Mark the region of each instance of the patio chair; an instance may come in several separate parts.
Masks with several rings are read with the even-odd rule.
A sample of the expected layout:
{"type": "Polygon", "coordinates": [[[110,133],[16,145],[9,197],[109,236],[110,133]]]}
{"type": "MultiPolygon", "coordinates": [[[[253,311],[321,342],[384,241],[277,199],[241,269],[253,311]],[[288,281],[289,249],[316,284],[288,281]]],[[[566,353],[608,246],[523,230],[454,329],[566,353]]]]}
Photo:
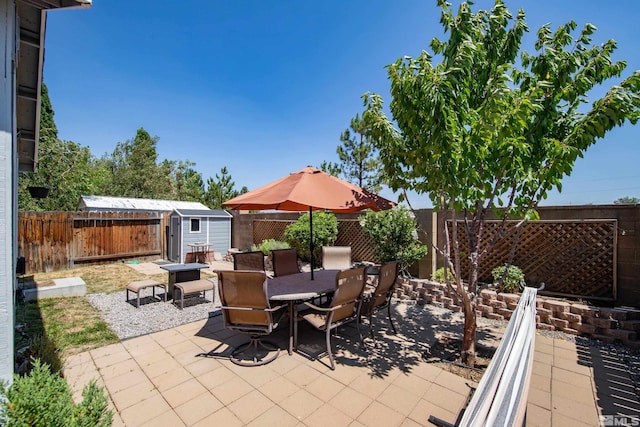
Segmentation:
{"type": "Polygon", "coordinates": [[[371,337],[375,340],[373,322],[373,314],[381,310],[386,308],[391,326],[396,335],[397,331],[393,323],[391,313],[391,299],[395,286],[398,277],[399,265],[398,261],[393,261],[383,264],[379,269],[378,278],[378,282],[372,292],[364,297],[361,310],[361,315],[368,317],[371,337]]]}
{"type": "Polygon", "coordinates": [[[351,246],[322,246],[322,265],[325,270],[333,269],[342,270],[351,268],[352,264],[351,255],[351,246]]]}
{"type": "Polygon", "coordinates": [[[234,270],[265,271],[264,256],[263,251],[252,251],[248,252],[233,253],[234,263],[234,270]]]}
{"type": "Polygon", "coordinates": [[[265,272],[241,270],[217,271],[219,283],[218,287],[222,312],[225,328],[250,335],[249,342],[236,348],[231,352],[230,359],[233,363],[242,366],[257,366],[266,364],[274,360],[278,357],[280,350],[276,344],[262,339],[262,337],[270,334],[277,326],[283,312],[284,305],[271,307],[268,299],[267,288],[267,280],[265,272]],[[245,353],[249,355],[250,359],[240,357],[245,353]],[[269,353],[275,351],[274,355],[269,356],[269,353]]]}
{"type": "MultiPolygon", "coordinates": [[[[331,348],[331,340],[330,342],[331,331],[347,323],[355,321],[360,339],[362,345],[362,336],[360,332],[360,308],[366,281],[365,267],[340,271],[336,278],[336,290],[331,301],[327,307],[323,307],[317,306],[309,302],[303,303],[309,307],[311,312],[302,316],[303,319],[311,324],[314,328],[325,332],[327,353],[330,361],[330,368],[335,371],[335,363],[331,348]]],[[[296,336],[293,342],[297,342],[296,336]]]]}
{"type": "Polygon", "coordinates": [[[300,273],[300,270],[298,264],[298,257],[296,249],[292,248],[282,249],[271,250],[274,277],[300,273]]]}

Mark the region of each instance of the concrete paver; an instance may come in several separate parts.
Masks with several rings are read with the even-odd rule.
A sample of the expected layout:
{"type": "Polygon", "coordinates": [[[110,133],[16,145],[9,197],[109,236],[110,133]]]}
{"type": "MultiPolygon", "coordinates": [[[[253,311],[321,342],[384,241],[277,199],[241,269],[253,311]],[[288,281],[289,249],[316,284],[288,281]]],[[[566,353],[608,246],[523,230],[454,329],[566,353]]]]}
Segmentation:
{"type": "MultiPolygon", "coordinates": [[[[399,336],[389,336],[379,330],[376,348],[360,349],[354,331],[347,331],[332,339],[337,363],[336,371],[332,371],[323,363],[283,351],[274,362],[260,367],[238,367],[228,360],[198,356],[222,343],[242,342],[246,337],[225,333],[220,316],[169,330],[131,339],[69,358],[65,370],[66,379],[77,389],[96,376],[109,394],[114,410],[114,425],[139,426],[185,425],[190,426],[219,424],[224,425],[329,425],[333,426],[428,425],[429,415],[454,423],[466,403],[472,382],[422,361],[419,347],[414,341],[427,338],[415,337],[412,324],[401,325],[399,336]]],[[[612,406],[603,408],[604,397],[598,391],[606,389],[607,377],[602,371],[603,361],[574,343],[537,334],[536,351],[528,399],[527,426],[599,425],[599,415],[609,414],[612,406]],[[593,362],[584,362],[589,354],[593,362]]],[[[284,330],[274,334],[274,340],[286,349],[288,333],[284,330]]],[[[624,397],[626,406],[632,409],[640,406],[628,392],[624,397]]],[[[618,382],[622,374],[613,367],[618,382]]],[[[322,342],[322,333],[316,336],[322,342]]]]}

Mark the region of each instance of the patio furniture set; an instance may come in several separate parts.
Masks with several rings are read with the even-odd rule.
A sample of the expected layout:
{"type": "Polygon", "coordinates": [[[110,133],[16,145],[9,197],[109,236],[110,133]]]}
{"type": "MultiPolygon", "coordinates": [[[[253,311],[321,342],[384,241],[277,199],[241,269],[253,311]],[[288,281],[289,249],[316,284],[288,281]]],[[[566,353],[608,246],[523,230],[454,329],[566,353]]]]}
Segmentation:
{"type": "Polygon", "coordinates": [[[278,326],[282,320],[288,318],[289,328],[289,338],[288,353],[298,352],[304,354],[298,347],[298,321],[304,321],[316,329],[325,333],[326,352],[331,370],[336,368],[331,346],[331,332],[348,323],[356,323],[361,344],[364,345],[360,328],[361,317],[366,317],[369,321],[371,336],[375,339],[373,328],[373,314],[380,309],[387,309],[389,320],[394,331],[390,308],[390,300],[398,273],[398,262],[392,262],[381,265],[376,280],[370,279],[366,267],[351,268],[350,248],[323,248],[327,256],[323,260],[323,269],[316,271],[312,278],[311,272],[301,272],[298,266],[297,253],[295,249],[272,250],[273,277],[268,276],[264,269],[264,256],[262,252],[247,252],[234,254],[234,271],[217,271],[219,281],[218,286],[225,328],[250,335],[249,342],[234,349],[229,353],[204,353],[210,357],[228,357],[233,363],[243,366],[259,366],[275,360],[279,354],[279,347],[266,339],[278,326]],[[332,268],[338,266],[347,268],[332,268]]]}
{"type": "Polygon", "coordinates": [[[153,289],[153,298],[156,299],[156,287],[164,289],[164,301],[167,302],[167,294],[182,310],[184,307],[184,300],[186,296],[198,295],[210,290],[214,290],[214,283],[210,280],[201,278],[200,270],[209,266],[207,264],[199,263],[188,263],[186,264],[173,264],[160,266],[160,268],[168,271],[169,275],[168,285],[151,279],[139,281],[135,281],[128,284],[126,290],[126,301],[130,302],[129,292],[135,292],[136,296],[136,307],[140,307],[140,291],[150,287],[153,289]]]}

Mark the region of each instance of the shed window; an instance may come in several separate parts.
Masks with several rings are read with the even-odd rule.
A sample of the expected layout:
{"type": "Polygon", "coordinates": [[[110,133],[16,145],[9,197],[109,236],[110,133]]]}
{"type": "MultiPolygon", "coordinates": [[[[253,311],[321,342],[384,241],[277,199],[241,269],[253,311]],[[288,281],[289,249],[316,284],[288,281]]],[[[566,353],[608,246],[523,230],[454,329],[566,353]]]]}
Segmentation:
{"type": "Polygon", "coordinates": [[[192,218],[190,221],[190,231],[193,232],[200,232],[200,219],[198,218],[192,218]]]}

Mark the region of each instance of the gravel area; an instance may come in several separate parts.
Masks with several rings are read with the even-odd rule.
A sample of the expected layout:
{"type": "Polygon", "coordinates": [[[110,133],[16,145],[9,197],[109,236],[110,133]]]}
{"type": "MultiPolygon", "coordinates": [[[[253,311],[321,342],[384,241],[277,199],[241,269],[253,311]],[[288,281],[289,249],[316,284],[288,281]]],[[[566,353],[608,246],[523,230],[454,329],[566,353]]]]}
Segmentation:
{"type": "MultiPolygon", "coordinates": [[[[130,292],[130,301],[126,303],[126,291],[107,294],[102,293],[96,294],[88,294],[86,297],[90,304],[98,309],[107,323],[120,339],[124,339],[147,334],[175,327],[184,324],[208,318],[219,314],[221,310],[216,290],[205,292],[205,298],[197,297],[185,299],[185,306],[182,310],[173,304],[171,300],[167,302],[152,298],[152,288],[142,289],[140,307],[136,308],[135,293],[130,292]]],[[[155,295],[163,295],[161,291],[155,295]]]]}

